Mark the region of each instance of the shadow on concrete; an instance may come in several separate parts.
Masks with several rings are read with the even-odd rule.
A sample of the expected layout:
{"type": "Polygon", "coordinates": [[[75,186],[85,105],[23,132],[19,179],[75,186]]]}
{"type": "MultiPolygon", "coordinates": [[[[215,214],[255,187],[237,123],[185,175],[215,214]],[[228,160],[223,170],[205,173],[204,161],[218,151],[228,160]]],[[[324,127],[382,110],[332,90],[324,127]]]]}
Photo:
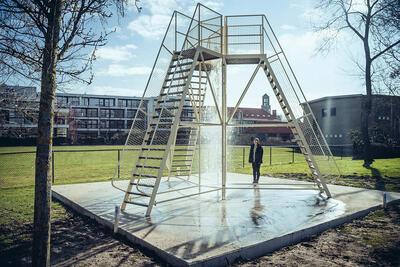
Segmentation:
{"type": "Polygon", "coordinates": [[[381,175],[380,171],[376,168],[370,166],[365,168],[371,171],[371,175],[374,180],[375,178],[375,189],[383,191],[386,191],[386,188],[385,183],[381,175]]]}

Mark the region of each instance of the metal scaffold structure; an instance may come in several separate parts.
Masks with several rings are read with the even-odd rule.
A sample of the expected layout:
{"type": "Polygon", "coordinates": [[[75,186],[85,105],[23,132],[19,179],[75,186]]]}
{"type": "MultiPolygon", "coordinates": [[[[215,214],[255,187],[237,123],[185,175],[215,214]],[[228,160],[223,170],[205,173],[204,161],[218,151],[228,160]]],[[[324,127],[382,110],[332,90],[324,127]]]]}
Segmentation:
{"type": "MultiPolygon", "coordinates": [[[[325,181],[328,176],[334,177],[340,175],[334,159],[294,73],[265,15],[246,15],[224,16],[199,3],[191,17],[177,11],[173,13],[158,53],[141,101],[134,118],[118,168],[122,178],[130,178],[127,188],[118,187],[113,180],[113,185],[126,193],[120,209],[124,211],[127,205],[146,206],[146,216],[150,216],[153,206],[163,202],[213,191],[221,190],[223,200],[227,187],[227,174],[228,134],[233,128],[253,126],[238,124],[233,119],[258,72],[264,73],[279,104],[302,154],[307,163],[319,192],[327,197],[332,197],[325,181]],[[254,71],[233,108],[227,110],[227,99],[229,95],[227,68],[230,65],[244,65],[255,65],[254,71]],[[218,162],[215,175],[221,178],[218,186],[208,187],[202,183],[202,178],[205,174],[203,152],[214,148],[218,150],[210,161],[218,162]],[[160,190],[161,182],[172,178],[185,180],[190,182],[186,188],[160,190]],[[157,201],[157,195],[177,191],[182,191],[199,187],[199,192],[157,201]],[[210,140],[218,140],[217,145],[210,145],[210,140]]],[[[257,126],[271,127],[271,124],[265,125],[257,124],[257,126]]]]}

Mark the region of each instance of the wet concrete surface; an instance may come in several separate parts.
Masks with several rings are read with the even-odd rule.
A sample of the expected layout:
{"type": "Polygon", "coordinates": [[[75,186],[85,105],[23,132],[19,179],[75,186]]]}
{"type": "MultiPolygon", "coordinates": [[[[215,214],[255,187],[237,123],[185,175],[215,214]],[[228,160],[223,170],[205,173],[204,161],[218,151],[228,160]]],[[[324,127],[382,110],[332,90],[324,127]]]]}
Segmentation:
{"type": "MultiPolygon", "coordinates": [[[[153,209],[152,215],[148,218],[143,217],[147,208],[129,205],[126,210],[121,214],[118,233],[139,244],[153,251],[172,265],[226,265],[238,259],[251,259],[296,242],[327,229],[364,215],[382,204],[382,192],[380,191],[333,185],[329,186],[333,197],[327,200],[319,196],[312,183],[267,177],[261,177],[259,185],[254,186],[248,182],[252,180],[248,175],[229,173],[225,200],[221,200],[222,196],[221,190],[192,197],[158,204],[153,209]]],[[[113,227],[115,205],[120,205],[123,198],[123,192],[114,189],[109,182],[53,186],[53,193],[55,197],[79,212],[92,218],[109,227],[113,227]]],[[[212,174],[202,176],[202,186],[170,193],[162,194],[156,198],[160,201],[202,191],[214,190],[217,185],[212,174]]],[[[160,191],[193,186],[197,178],[193,177],[190,182],[177,179],[162,182],[160,191]]],[[[388,201],[400,199],[400,193],[388,193],[388,201]]],[[[124,189],[127,181],[121,181],[117,184],[124,189]]]]}

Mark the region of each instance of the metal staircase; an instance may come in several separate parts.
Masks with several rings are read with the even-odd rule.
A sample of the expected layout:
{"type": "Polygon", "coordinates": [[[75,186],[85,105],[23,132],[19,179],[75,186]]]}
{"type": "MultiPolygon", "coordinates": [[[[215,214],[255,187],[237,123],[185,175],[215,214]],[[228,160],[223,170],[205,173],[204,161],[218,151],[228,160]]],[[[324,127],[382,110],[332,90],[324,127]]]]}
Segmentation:
{"type": "Polygon", "coordinates": [[[206,81],[205,73],[200,66],[202,62],[193,60],[199,53],[192,50],[188,50],[180,52],[174,52],[165,79],[155,105],[154,112],[148,125],[141,147],[121,208],[122,210],[126,209],[126,204],[130,204],[147,207],[148,209],[146,214],[150,214],[152,206],[156,204],[155,199],[162,178],[174,176],[185,176],[190,177],[198,136],[198,129],[192,123],[199,119],[200,114],[199,110],[203,105],[206,81]]]}
{"type": "MultiPolygon", "coordinates": [[[[253,127],[230,123],[233,116],[240,104],[256,74],[262,68],[272,88],[301,152],[305,159],[320,193],[325,193],[327,197],[332,197],[325,181],[328,176],[340,174],[330,150],[299,84],[274,33],[265,16],[261,15],[237,16],[224,16],[198,3],[192,17],[175,11],[168,26],[158,53],[141,101],[137,108],[118,169],[118,178],[120,172],[129,175],[130,180],[126,190],[114,186],[125,193],[120,210],[125,210],[127,204],[146,207],[146,216],[150,215],[158,194],[169,191],[159,192],[160,182],[164,179],[168,180],[172,177],[189,180],[194,171],[194,161],[200,142],[201,127],[221,127],[221,169],[222,183],[220,188],[204,191],[200,189],[201,166],[197,166],[199,194],[222,190],[223,197],[226,185],[226,143],[226,127],[253,127]],[[231,64],[258,64],[254,72],[229,118],[227,112],[226,66],[231,64]],[[212,96],[213,103],[205,104],[206,95],[212,96]],[[210,72],[215,76],[212,82],[210,72]]],[[[191,194],[157,201],[159,203],[195,195],[191,194]]],[[[261,127],[270,127],[269,123],[261,127]]]]}
{"type": "Polygon", "coordinates": [[[294,114],[287,99],[283,90],[269,63],[265,59],[263,66],[264,71],[271,86],[277,99],[288,122],[289,126],[302,153],[307,163],[315,182],[319,189],[320,193],[325,193],[328,197],[332,197],[326,184],[325,180],[321,174],[318,167],[317,161],[314,159],[313,154],[308,141],[304,134],[302,127],[301,129],[302,120],[306,119],[306,117],[302,118],[295,118],[294,114]]]}

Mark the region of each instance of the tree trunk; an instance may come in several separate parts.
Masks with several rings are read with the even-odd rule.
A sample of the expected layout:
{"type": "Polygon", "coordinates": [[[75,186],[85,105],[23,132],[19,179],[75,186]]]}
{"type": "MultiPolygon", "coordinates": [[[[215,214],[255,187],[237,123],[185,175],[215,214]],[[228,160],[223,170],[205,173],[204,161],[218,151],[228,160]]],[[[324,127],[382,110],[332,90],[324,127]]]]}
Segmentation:
{"type": "Polygon", "coordinates": [[[52,0],[49,5],[50,7],[48,14],[48,22],[45,39],[45,48],[43,52],[40,104],[39,111],[35,174],[35,190],[34,213],[34,221],[32,259],[32,266],[50,266],[50,223],[51,201],[51,163],[53,128],[54,108],[56,84],[57,47],[60,29],[61,17],[62,0],[52,0]]]}
{"type": "Polygon", "coordinates": [[[361,129],[363,141],[364,149],[363,157],[364,161],[364,167],[368,167],[373,163],[373,158],[371,153],[371,149],[369,131],[369,122],[371,113],[372,105],[372,91],[371,68],[371,63],[372,65],[371,59],[367,56],[366,61],[365,77],[366,85],[365,83],[366,89],[366,96],[364,100],[363,98],[362,105],[362,110],[361,129]]]}

